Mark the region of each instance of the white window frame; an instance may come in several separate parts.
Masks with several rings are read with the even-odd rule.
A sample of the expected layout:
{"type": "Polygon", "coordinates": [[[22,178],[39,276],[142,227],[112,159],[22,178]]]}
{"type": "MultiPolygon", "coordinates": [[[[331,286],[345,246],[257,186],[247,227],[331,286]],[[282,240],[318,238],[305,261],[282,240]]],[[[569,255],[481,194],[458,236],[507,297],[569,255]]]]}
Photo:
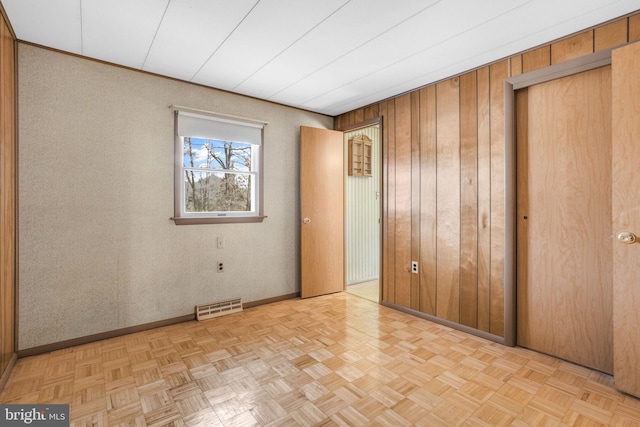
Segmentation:
{"type": "MultiPolygon", "coordinates": [[[[263,213],[263,172],[264,128],[266,122],[181,107],[173,107],[175,116],[174,129],[175,142],[174,147],[174,215],[171,219],[178,225],[201,224],[240,223],[262,222],[265,217],[263,213]],[[248,172],[237,172],[243,175],[249,175],[253,177],[252,195],[252,211],[187,212],[185,208],[186,201],[185,194],[185,173],[192,168],[184,165],[184,155],[183,146],[185,137],[199,138],[212,140],[248,143],[252,145],[252,170],[248,172]]],[[[219,170],[199,169],[206,172],[220,172],[219,170]]]]}

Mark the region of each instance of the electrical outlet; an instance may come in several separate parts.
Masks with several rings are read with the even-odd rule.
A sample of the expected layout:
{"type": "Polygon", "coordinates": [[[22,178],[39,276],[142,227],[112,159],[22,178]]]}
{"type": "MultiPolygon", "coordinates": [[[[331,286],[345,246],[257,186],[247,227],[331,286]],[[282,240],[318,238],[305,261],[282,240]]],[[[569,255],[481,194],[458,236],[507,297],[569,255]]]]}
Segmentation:
{"type": "Polygon", "coordinates": [[[219,273],[223,273],[224,271],[224,266],[223,262],[218,262],[217,265],[217,272],[219,273]]]}
{"type": "Polygon", "coordinates": [[[412,261],[412,265],[411,272],[414,274],[418,274],[418,262],[416,261],[412,261]]]}
{"type": "Polygon", "coordinates": [[[222,237],[217,237],[217,248],[219,249],[223,249],[225,246],[224,238],[222,237]]]}

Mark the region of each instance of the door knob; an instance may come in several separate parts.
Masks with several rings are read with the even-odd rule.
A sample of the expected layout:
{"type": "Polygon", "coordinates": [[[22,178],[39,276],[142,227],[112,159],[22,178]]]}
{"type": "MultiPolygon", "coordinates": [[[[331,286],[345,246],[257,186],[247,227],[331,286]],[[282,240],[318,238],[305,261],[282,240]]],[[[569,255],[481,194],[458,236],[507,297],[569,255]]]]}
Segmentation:
{"type": "Polygon", "coordinates": [[[619,233],[618,233],[616,237],[619,242],[627,244],[632,244],[636,242],[637,238],[637,237],[634,233],[627,231],[623,231],[619,233]]]}
{"type": "Polygon", "coordinates": [[[309,224],[311,221],[311,219],[309,218],[304,218],[303,221],[304,224],[309,224]]]}

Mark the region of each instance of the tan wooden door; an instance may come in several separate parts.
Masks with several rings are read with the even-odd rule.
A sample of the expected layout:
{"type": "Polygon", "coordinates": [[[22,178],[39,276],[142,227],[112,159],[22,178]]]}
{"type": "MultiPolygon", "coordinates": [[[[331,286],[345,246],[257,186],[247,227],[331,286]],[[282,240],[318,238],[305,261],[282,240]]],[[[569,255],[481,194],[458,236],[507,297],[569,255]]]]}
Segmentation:
{"type": "Polygon", "coordinates": [[[614,379],[616,387],[626,392],[640,397],[640,243],[626,244],[621,241],[626,237],[623,233],[618,241],[619,232],[632,232],[640,238],[640,78],[640,42],[616,50],[612,52],[612,121],[613,133],[612,210],[614,242],[613,247],[613,259],[614,271],[613,275],[614,349],[614,379]]]}
{"type": "Polygon", "coordinates": [[[518,213],[517,341],[519,345],[549,354],[606,372],[613,372],[612,331],[612,260],[611,225],[611,67],[607,66],[532,86],[517,93],[518,213]]]}
{"type": "Polygon", "coordinates": [[[344,290],[344,173],[343,132],[301,126],[300,169],[301,217],[301,297],[305,298],[342,291],[344,290]]]}

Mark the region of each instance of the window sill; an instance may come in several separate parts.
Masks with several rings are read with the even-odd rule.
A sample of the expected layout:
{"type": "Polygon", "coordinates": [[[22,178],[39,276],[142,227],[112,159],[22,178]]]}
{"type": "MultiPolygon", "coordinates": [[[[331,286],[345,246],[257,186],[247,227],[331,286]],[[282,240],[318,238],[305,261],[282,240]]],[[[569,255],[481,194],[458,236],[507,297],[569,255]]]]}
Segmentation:
{"type": "Polygon", "coordinates": [[[260,216],[240,217],[234,216],[236,217],[196,217],[191,218],[179,217],[171,217],[170,219],[174,221],[176,225],[187,225],[210,224],[237,223],[257,223],[262,222],[268,216],[260,216]]]}

